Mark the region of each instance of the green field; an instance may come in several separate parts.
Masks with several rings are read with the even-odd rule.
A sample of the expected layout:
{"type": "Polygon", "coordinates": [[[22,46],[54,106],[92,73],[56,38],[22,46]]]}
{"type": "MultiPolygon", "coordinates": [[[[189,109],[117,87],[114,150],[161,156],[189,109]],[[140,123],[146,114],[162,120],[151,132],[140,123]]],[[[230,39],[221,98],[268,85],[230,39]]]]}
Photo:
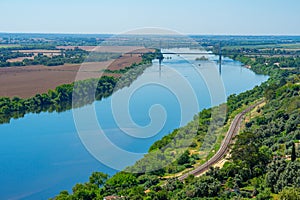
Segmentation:
{"type": "Polygon", "coordinates": [[[229,46],[223,47],[230,50],[233,49],[245,48],[252,49],[270,49],[274,48],[290,50],[300,50],[300,43],[294,43],[292,44],[289,43],[285,44],[275,44],[263,45],[265,44],[259,45],[243,45],[229,46]]]}
{"type": "Polygon", "coordinates": [[[12,48],[21,47],[21,45],[14,45],[4,44],[0,44],[0,49],[3,48],[12,48]]]}

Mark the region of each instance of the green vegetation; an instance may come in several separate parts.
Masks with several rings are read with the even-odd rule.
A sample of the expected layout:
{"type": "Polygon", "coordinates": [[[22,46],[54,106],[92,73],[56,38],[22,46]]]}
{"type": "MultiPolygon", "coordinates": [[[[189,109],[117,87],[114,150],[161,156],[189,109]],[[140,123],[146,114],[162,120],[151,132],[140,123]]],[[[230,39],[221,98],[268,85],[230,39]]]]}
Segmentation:
{"type": "Polygon", "coordinates": [[[24,33],[0,33],[0,44],[10,46],[20,46],[29,48],[33,46],[35,50],[37,46],[38,47],[42,46],[44,47],[48,46],[48,48],[58,46],[62,46],[66,45],[73,46],[96,46],[100,44],[106,39],[107,39],[112,36],[111,35],[107,35],[103,34],[104,35],[88,34],[89,35],[81,34],[82,35],[75,34],[77,35],[71,34],[56,34],[24,33]]]}
{"type": "Polygon", "coordinates": [[[279,194],[279,199],[282,200],[299,200],[300,198],[300,189],[298,188],[299,189],[295,188],[286,188],[282,190],[279,194]]]}
{"type": "Polygon", "coordinates": [[[31,56],[31,55],[18,52],[14,52],[6,49],[0,49],[0,67],[3,67],[9,64],[7,63],[9,62],[5,62],[9,59],[11,59],[21,57],[31,56]]]}
{"type": "MultiPolygon", "coordinates": [[[[223,118],[217,119],[211,116],[225,107],[224,105],[204,110],[194,117],[194,120],[184,127],[177,129],[152,145],[147,155],[133,166],[128,168],[123,172],[118,173],[106,181],[101,188],[90,183],[81,184],[72,195],[62,191],[56,199],[80,199],[78,192],[85,192],[86,198],[101,199],[106,196],[113,195],[122,196],[123,199],[249,199],[254,197],[258,199],[271,199],[276,196],[280,199],[299,199],[300,171],[299,150],[295,144],[300,141],[300,80],[298,64],[290,70],[284,70],[274,64],[273,58],[251,58],[239,55],[234,58],[248,65],[256,72],[270,75],[270,79],[262,85],[238,95],[231,95],[227,102],[227,115],[223,118]],[[208,141],[212,143],[208,148],[210,151],[216,141],[216,136],[208,133],[217,131],[230,122],[233,116],[253,102],[261,98],[265,99],[266,104],[262,107],[256,108],[257,115],[246,121],[240,134],[236,137],[235,142],[231,149],[231,156],[221,169],[212,167],[204,176],[198,177],[189,176],[183,183],[176,178],[172,178],[176,173],[186,170],[204,160],[199,149],[203,150],[204,139],[206,134],[210,135],[208,141]],[[96,192],[89,197],[91,191],[96,192]],[[172,163],[162,163],[167,160],[172,163]],[[128,173],[131,171],[140,173],[128,173]],[[266,66],[266,62],[271,63],[266,66]]],[[[278,59],[280,63],[290,62],[291,58],[283,58],[278,59]]]]}
{"type": "Polygon", "coordinates": [[[251,66],[255,72],[263,74],[267,74],[270,72],[270,73],[274,74],[276,71],[278,74],[278,69],[283,68],[281,69],[287,68],[299,71],[300,67],[300,58],[298,57],[249,57],[238,55],[233,55],[232,58],[240,61],[246,65],[251,66]],[[273,70],[271,73],[269,70],[273,70]]]}
{"type": "Polygon", "coordinates": [[[0,49],[3,48],[7,49],[14,48],[18,48],[22,46],[18,45],[14,45],[2,44],[1,46],[0,44],[0,49]]]}

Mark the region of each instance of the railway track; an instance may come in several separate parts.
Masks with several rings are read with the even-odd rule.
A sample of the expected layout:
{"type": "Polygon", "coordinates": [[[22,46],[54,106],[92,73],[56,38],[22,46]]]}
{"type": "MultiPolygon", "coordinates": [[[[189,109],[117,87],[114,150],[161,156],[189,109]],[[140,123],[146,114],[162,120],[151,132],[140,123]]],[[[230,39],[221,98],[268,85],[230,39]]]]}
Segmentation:
{"type": "Polygon", "coordinates": [[[232,141],[232,140],[237,134],[244,115],[260,104],[264,102],[262,100],[253,105],[250,106],[241,112],[237,115],[235,117],[232,122],[228,131],[222,143],[220,148],[215,155],[211,158],[205,163],[191,171],[177,178],[181,181],[182,181],[190,175],[192,175],[196,176],[204,172],[210,168],[212,166],[222,160],[224,156],[225,156],[229,149],[229,145],[232,141]]]}

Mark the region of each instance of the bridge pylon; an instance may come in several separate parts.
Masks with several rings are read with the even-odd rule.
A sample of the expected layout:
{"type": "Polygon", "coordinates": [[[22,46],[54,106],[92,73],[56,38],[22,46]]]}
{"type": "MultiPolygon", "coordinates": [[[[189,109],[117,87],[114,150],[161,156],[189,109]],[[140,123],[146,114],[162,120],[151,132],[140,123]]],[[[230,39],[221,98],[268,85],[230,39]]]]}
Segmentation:
{"type": "Polygon", "coordinates": [[[219,43],[219,72],[220,76],[222,72],[222,54],[221,47],[221,43],[219,43]]]}
{"type": "Polygon", "coordinates": [[[161,65],[164,58],[162,53],[160,53],[158,57],[157,55],[157,58],[159,62],[159,69],[161,72],[161,65]]]}

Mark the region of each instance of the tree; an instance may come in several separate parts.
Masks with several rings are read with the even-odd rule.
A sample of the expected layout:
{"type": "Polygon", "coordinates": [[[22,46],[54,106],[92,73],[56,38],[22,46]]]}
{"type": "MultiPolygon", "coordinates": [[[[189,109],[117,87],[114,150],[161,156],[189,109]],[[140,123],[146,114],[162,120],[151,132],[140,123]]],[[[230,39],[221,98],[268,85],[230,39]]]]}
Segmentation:
{"type": "Polygon", "coordinates": [[[71,197],[68,192],[69,191],[61,191],[59,195],[54,198],[57,200],[66,200],[71,199],[71,197]]]}
{"type": "Polygon", "coordinates": [[[293,141],[292,147],[291,160],[293,163],[296,159],[296,155],[295,144],[293,141]]]}
{"type": "Polygon", "coordinates": [[[177,161],[178,164],[181,165],[185,164],[189,162],[189,152],[187,149],[179,158],[177,161]]]}
{"type": "Polygon", "coordinates": [[[282,190],[279,194],[279,199],[282,200],[300,200],[300,190],[295,188],[286,188],[282,190]]]}
{"type": "Polygon", "coordinates": [[[100,195],[99,190],[96,185],[88,183],[84,183],[86,184],[76,184],[72,189],[73,191],[73,195],[74,199],[81,199],[88,200],[92,200],[97,198],[97,195],[100,195]]]}
{"type": "Polygon", "coordinates": [[[275,193],[277,193],[284,189],[286,186],[298,188],[300,187],[300,162],[295,161],[293,162],[288,162],[284,160],[278,160],[276,161],[271,163],[268,167],[268,171],[266,175],[266,180],[267,186],[271,188],[271,190],[275,193]]]}
{"type": "Polygon", "coordinates": [[[97,185],[99,187],[100,187],[105,184],[105,183],[109,176],[108,175],[101,172],[93,172],[89,179],[90,183],[97,185]]]}
{"type": "Polygon", "coordinates": [[[137,185],[138,185],[138,182],[136,177],[132,174],[124,172],[120,172],[116,174],[111,178],[106,181],[105,186],[106,190],[112,193],[115,193],[121,191],[119,190],[123,190],[128,189],[137,185]]]}
{"type": "Polygon", "coordinates": [[[190,199],[197,197],[211,197],[216,196],[221,189],[221,184],[219,181],[212,177],[208,176],[202,176],[198,178],[196,178],[190,183],[188,183],[186,187],[182,190],[185,194],[184,195],[190,199]]]}

